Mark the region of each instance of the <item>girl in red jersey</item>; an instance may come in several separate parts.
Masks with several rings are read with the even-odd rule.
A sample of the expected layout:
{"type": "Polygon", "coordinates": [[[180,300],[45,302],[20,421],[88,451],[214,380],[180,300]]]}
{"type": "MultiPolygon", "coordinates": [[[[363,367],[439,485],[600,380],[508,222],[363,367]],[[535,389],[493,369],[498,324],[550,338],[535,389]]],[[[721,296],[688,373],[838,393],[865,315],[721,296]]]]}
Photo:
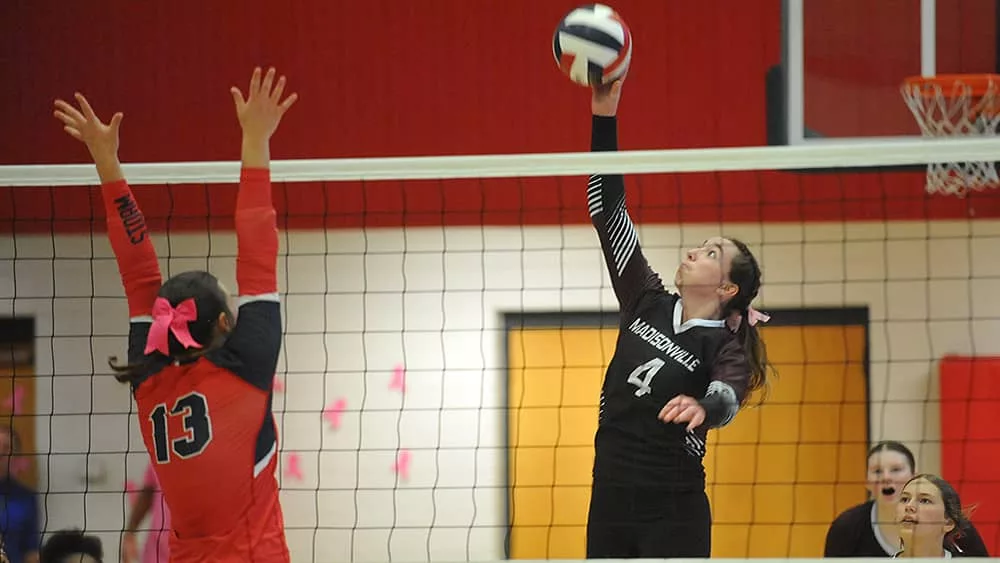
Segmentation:
{"type": "Polygon", "coordinates": [[[269,141],[284,114],[298,97],[294,94],[282,99],[286,78],[275,79],[275,71],[254,70],[246,100],[237,88],[231,90],[242,131],[242,168],[234,218],[238,248],[236,275],[239,292],[238,323],[227,291],[210,272],[200,271],[183,272],[162,283],[157,258],[144,217],[123,175],[117,154],[122,113],[116,113],[108,125],[102,122],[82,95],[76,94],[79,109],[58,99],[55,113],[69,135],[85,143],[97,167],[107,214],[108,234],[123,281],[131,319],[127,366],[112,365],[120,381],[130,383],[137,406],[142,435],[171,513],[171,562],[289,562],[275,475],[277,443],[271,406],[272,381],[280,351],[281,323],[276,274],[278,242],[269,171],[269,141]]]}

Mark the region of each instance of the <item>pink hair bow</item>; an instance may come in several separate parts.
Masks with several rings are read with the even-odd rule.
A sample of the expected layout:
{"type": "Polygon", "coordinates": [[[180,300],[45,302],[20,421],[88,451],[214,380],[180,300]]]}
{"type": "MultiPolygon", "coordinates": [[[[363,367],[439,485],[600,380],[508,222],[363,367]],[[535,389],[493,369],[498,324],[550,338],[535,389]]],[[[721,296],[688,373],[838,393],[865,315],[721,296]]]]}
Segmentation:
{"type": "MultiPolygon", "coordinates": [[[[747,312],[747,318],[749,326],[754,326],[760,323],[766,323],[771,319],[770,315],[760,312],[752,307],[748,307],[747,312]]],[[[734,333],[738,330],[744,316],[738,312],[733,312],[727,320],[727,325],[734,333]]]]}
{"type": "Polygon", "coordinates": [[[166,298],[158,297],[155,301],[152,309],[153,323],[149,330],[144,354],[148,354],[154,351],[158,351],[163,354],[169,356],[169,334],[173,333],[178,342],[186,348],[198,348],[202,347],[192,337],[189,330],[188,323],[197,319],[197,308],[193,297],[183,301],[174,308],[166,298]]]}

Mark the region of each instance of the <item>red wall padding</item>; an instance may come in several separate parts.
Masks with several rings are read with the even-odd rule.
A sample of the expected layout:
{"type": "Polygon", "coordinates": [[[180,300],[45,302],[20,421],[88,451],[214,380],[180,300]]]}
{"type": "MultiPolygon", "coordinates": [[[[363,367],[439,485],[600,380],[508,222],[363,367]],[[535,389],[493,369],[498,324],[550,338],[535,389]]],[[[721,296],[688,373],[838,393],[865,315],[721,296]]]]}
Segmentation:
{"type": "Polygon", "coordinates": [[[991,555],[996,556],[1000,551],[1000,425],[997,421],[1000,414],[1000,358],[972,357],[952,357],[944,357],[940,362],[942,465],[942,477],[956,487],[965,505],[975,505],[972,520],[982,536],[991,555]]]}

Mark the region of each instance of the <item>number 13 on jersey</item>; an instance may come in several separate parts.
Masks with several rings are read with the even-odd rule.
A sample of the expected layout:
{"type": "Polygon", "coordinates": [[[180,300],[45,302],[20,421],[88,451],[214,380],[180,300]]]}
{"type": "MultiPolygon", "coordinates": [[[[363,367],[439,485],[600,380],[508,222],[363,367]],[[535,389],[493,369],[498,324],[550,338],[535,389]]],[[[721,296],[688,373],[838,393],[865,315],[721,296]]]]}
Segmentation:
{"type": "Polygon", "coordinates": [[[162,403],[154,407],[149,417],[155,449],[156,463],[163,464],[171,462],[171,452],[182,460],[197,456],[202,453],[212,440],[212,428],[206,396],[196,392],[179,397],[168,411],[167,404],[162,403]],[[170,418],[180,418],[184,431],[182,435],[171,438],[169,424],[170,418]]]}
{"type": "Polygon", "coordinates": [[[665,365],[665,361],[659,358],[654,358],[635,368],[628,377],[627,382],[637,387],[635,394],[636,397],[641,397],[647,394],[651,393],[651,383],[653,378],[663,365],[665,365]]]}

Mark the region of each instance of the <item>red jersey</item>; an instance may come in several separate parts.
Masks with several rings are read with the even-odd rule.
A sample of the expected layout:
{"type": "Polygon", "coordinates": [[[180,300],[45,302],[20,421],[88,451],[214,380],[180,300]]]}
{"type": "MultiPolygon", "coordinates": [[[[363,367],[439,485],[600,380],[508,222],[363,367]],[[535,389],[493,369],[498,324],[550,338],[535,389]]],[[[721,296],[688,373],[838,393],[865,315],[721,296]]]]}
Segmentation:
{"type": "Polygon", "coordinates": [[[241,295],[236,324],[223,344],[187,362],[176,362],[159,353],[145,354],[153,303],[160,285],[159,269],[142,215],[125,181],[103,186],[111,242],[118,261],[130,308],[129,364],[145,366],[132,383],[142,436],[171,514],[171,562],[289,562],[275,471],[277,463],[276,428],[271,408],[273,379],[281,345],[281,317],[276,278],[277,234],[268,169],[243,169],[235,214],[238,247],[237,280],[241,295]]]}
{"type": "MultiPolygon", "coordinates": [[[[279,306],[276,301],[258,300],[241,305],[235,329],[225,345],[187,364],[175,365],[166,360],[152,366],[150,375],[137,383],[134,393],[142,434],[172,516],[171,561],[288,561],[275,471],[277,446],[275,424],[271,410],[271,389],[281,332],[279,306]]],[[[144,346],[149,323],[132,323],[133,340],[144,346]]]]}

